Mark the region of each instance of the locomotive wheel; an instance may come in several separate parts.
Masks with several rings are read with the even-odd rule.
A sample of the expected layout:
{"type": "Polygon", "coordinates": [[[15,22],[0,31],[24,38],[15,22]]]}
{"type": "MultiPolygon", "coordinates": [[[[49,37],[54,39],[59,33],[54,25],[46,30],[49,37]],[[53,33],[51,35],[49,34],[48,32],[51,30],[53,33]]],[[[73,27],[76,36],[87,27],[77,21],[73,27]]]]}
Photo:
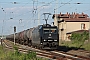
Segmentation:
{"type": "Polygon", "coordinates": [[[20,39],[18,43],[21,44],[20,39]]]}
{"type": "Polygon", "coordinates": [[[28,46],[32,46],[31,42],[30,44],[29,42],[28,46]]]}
{"type": "Polygon", "coordinates": [[[40,45],[39,49],[42,49],[43,47],[44,46],[40,45]]]}
{"type": "Polygon", "coordinates": [[[21,44],[24,45],[24,41],[22,39],[21,44]]]}
{"type": "Polygon", "coordinates": [[[24,39],[24,45],[27,45],[28,44],[26,39],[25,41],[24,39]]]}

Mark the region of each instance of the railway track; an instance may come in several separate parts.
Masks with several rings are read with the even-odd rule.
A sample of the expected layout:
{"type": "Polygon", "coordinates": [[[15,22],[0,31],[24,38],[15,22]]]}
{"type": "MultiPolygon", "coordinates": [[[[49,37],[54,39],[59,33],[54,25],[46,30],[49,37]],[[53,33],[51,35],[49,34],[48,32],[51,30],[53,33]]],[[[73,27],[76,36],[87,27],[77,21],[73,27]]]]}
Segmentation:
{"type": "Polygon", "coordinates": [[[90,51],[88,51],[79,49],[77,50],[71,50],[68,52],[66,53],[76,54],[74,55],[78,55],[81,56],[79,55],[90,58],[90,51]]]}
{"type": "MultiPolygon", "coordinates": [[[[90,58],[76,55],[74,54],[70,54],[65,52],[57,51],[47,51],[34,48],[28,46],[22,45],[17,44],[17,45],[19,48],[17,49],[21,52],[26,53],[29,51],[33,51],[36,52],[36,53],[38,57],[42,57],[53,60],[90,60],[90,58]]],[[[13,49],[13,45],[12,47],[13,43],[9,42],[8,40],[4,40],[3,42],[6,47],[10,49],[13,49]]]]}

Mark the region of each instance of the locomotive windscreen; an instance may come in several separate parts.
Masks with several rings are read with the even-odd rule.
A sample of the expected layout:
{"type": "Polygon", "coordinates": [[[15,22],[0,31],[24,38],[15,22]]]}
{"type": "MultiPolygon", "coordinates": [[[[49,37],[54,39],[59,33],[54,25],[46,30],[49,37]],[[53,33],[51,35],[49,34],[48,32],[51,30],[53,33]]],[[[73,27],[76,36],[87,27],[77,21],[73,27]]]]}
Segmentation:
{"type": "Polygon", "coordinates": [[[55,28],[43,28],[43,32],[46,33],[57,33],[57,29],[55,28]]]}

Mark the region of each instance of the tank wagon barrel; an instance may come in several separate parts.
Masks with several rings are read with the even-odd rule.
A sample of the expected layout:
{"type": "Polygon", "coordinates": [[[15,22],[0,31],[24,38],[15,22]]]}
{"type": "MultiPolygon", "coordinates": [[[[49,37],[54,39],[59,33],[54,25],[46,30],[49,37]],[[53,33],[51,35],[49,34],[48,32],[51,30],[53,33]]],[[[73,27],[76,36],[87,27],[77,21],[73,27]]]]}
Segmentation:
{"type": "Polygon", "coordinates": [[[32,38],[32,32],[34,28],[30,28],[27,32],[27,34],[26,34],[28,39],[31,40],[32,38]]]}
{"type": "Polygon", "coordinates": [[[19,33],[16,33],[15,35],[15,39],[18,40],[19,38],[19,33]]]}
{"type": "Polygon", "coordinates": [[[8,35],[7,34],[6,39],[11,40],[15,39],[14,38],[14,34],[10,34],[12,35],[8,35]]]}

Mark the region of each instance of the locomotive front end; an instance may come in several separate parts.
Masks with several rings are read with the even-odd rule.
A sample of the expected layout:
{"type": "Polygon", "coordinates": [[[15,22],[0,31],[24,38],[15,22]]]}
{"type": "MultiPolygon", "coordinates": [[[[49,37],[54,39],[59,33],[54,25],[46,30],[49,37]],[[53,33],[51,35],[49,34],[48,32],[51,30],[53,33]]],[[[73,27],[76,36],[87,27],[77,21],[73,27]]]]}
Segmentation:
{"type": "Polygon", "coordinates": [[[58,35],[58,30],[56,26],[52,26],[48,27],[43,27],[42,31],[43,29],[42,38],[42,43],[41,44],[43,45],[43,49],[48,49],[46,48],[53,49],[57,49],[57,48],[59,44],[59,35],[58,37],[59,33],[58,35]]]}

